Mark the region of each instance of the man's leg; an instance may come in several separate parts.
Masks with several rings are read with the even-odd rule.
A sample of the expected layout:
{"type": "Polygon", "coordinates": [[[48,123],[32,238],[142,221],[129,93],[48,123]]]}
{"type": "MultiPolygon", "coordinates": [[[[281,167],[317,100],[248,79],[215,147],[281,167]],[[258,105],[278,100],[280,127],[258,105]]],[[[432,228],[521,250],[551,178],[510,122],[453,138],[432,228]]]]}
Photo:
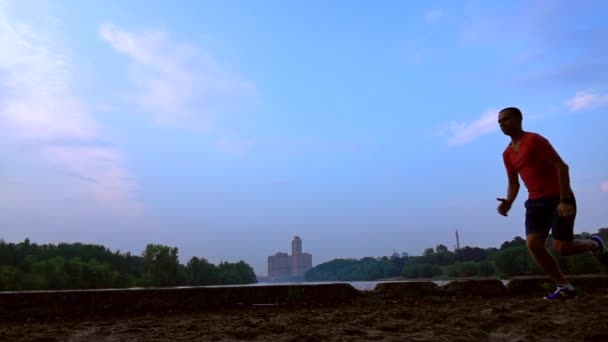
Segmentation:
{"type": "Polygon", "coordinates": [[[547,235],[540,233],[530,233],[526,235],[527,241],[527,246],[536,263],[541,269],[544,272],[550,277],[559,285],[569,284],[568,283],[560,269],[559,265],[553,256],[548,251],[545,244],[547,235]]]}
{"type": "Polygon", "coordinates": [[[546,245],[546,240],[550,231],[555,219],[554,213],[559,199],[542,200],[526,201],[526,221],[525,219],[527,246],[534,260],[541,270],[551,278],[557,284],[557,290],[553,293],[545,297],[545,299],[558,299],[576,296],[574,289],[570,283],[565,278],[556,259],[548,251],[546,245]]]}
{"type": "Polygon", "coordinates": [[[589,239],[574,239],[569,241],[565,240],[553,240],[553,247],[557,253],[563,256],[568,256],[575,255],[587,252],[594,252],[598,251],[599,245],[596,241],[589,239]]]}
{"type": "Polygon", "coordinates": [[[601,247],[596,241],[589,239],[574,239],[574,227],[576,216],[576,201],[573,203],[575,210],[573,215],[569,217],[563,217],[558,215],[557,211],[554,211],[552,217],[552,234],[554,239],[553,244],[553,249],[562,256],[568,256],[575,255],[587,252],[595,252],[601,247]]]}

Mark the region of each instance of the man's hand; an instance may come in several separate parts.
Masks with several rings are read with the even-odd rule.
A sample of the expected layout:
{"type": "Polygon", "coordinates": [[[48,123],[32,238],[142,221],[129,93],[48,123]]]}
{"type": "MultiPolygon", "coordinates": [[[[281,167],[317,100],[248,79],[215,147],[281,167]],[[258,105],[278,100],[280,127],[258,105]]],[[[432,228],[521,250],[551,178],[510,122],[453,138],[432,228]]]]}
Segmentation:
{"type": "Polygon", "coordinates": [[[573,205],[568,203],[560,202],[557,208],[558,215],[564,217],[569,217],[575,214],[575,210],[573,205]]]}
{"type": "Polygon", "coordinates": [[[508,216],[507,214],[511,207],[511,203],[505,199],[503,198],[497,198],[497,199],[500,203],[497,209],[499,214],[500,214],[504,216],[508,216]]]}

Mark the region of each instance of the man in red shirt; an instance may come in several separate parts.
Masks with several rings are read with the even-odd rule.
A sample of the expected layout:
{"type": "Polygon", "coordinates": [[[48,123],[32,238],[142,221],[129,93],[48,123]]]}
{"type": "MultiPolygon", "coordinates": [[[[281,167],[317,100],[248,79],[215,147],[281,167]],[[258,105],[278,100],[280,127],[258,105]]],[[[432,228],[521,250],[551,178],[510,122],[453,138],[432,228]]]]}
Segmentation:
{"type": "Polygon", "coordinates": [[[511,137],[511,141],[503,153],[503,159],[508,178],[507,198],[497,198],[500,203],[497,212],[506,217],[520,189],[519,178],[520,176],[529,193],[525,206],[526,210],[525,222],[527,246],[537,265],[557,283],[557,290],[544,299],[560,299],[577,296],[575,289],[564,277],[557,262],[545,247],[549,231],[552,230],[553,248],[561,255],[566,256],[589,252],[596,254],[604,264],[608,264],[608,249],[599,236],[593,236],[589,239],[573,239],[573,232],[576,210],[576,202],[569,180],[569,168],[546,138],[537,133],[527,132],[522,129],[523,114],[517,107],[507,107],[499,112],[498,122],[504,134],[511,137]]]}

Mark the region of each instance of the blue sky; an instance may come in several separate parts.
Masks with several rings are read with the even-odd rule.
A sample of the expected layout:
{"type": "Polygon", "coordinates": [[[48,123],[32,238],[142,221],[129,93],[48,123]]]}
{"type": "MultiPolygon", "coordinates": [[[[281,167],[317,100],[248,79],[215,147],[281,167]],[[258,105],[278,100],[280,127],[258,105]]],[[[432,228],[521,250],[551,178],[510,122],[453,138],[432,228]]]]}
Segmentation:
{"type": "Polygon", "coordinates": [[[523,203],[528,193],[523,187],[508,218],[496,214],[496,197],[504,197],[507,183],[501,155],[508,141],[495,124],[499,108],[518,105],[524,112],[524,129],[541,133],[549,139],[571,167],[571,179],[579,204],[576,232],[592,231],[608,225],[608,141],[603,135],[608,123],[608,50],[606,44],[608,4],[601,1],[495,1],[391,1],[380,3],[335,1],[231,1],[108,1],[84,4],[77,1],[0,1],[0,202],[0,236],[8,241],[20,241],[27,237],[38,243],[89,242],[139,254],[149,242],[178,246],[182,262],[199,255],[213,262],[246,260],[259,275],[266,275],[266,256],[289,250],[292,237],[299,234],[315,265],[336,258],[390,255],[394,250],[416,255],[441,243],[453,249],[455,228],[460,231],[461,245],[492,247],[523,233],[523,203]]]}

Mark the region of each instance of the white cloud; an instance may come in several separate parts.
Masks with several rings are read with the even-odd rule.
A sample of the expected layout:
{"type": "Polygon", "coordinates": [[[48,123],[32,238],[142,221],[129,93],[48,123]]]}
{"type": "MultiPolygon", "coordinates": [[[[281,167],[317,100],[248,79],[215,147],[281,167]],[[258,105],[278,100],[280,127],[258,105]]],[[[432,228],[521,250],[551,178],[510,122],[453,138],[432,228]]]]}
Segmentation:
{"type": "Polygon", "coordinates": [[[606,182],[603,182],[600,186],[601,191],[606,192],[608,192],[608,181],[604,181],[606,182]]]}
{"type": "Polygon", "coordinates": [[[195,46],[181,45],[171,41],[169,36],[164,31],[140,32],[132,32],[124,30],[112,24],[103,24],[98,33],[118,52],[131,58],[129,76],[139,88],[138,93],[130,98],[145,110],[153,114],[158,122],[188,127],[210,128],[219,116],[230,110],[244,99],[253,94],[254,88],[250,83],[230,76],[212,56],[200,52],[195,46]]]}
{"type": "MultiPolygon", "coordinates": [[[[18,22],[8,17],[8,12],[5,7],[0,9],[0,45],[2,49],[0,56],[0,90],[0,140],[18,146],[28,146],[28,155],[16,155],[24,159],[39,159],[48,167],[58,169],[61,173],[75,176],[61,192],[74,194],[81,200],[89,201],[79,203],[102,209],[109,209],[119,215],[138,215],[141,208],[134,195],[135,182],[131,176],[122,152],[106,143],[99,144],[106,139],[100,134],[100,126],[91,114],[70,88],[70,74],[67,60],[53,44],[51,38],[24,23],[18,22]]],[[[13,193],[3,193],[2,204],[15,203],[8,197],[23,198],[35,198],[40,190],[26,179],[23,186],[12,187],[13,193]]],[[[48,184],[54,182],[47,179],[48,184]]],[[[18,205],[27,205],[22,202],[18,205]]]]}
{"type": "Polygon", "coordinates": [[[493,132],[499,129],[497,121],[498,115],[498,110],[492,109],[483,113],[480,118],[474,121],[461,123],[462,122],[452,122],[444,129],[444,133],[449,133],[448,144],[453,145],[467,144],[479,137],[493,132]]]}
{"type": "Polygon", "coordinates": [[[608,105],[608,94],[601,95],[596,93],[592,91],[581,91],[577,92],[575,96],[567,102],[570,111],[576,111],[596,109],[597,108],[608,105]]]}

